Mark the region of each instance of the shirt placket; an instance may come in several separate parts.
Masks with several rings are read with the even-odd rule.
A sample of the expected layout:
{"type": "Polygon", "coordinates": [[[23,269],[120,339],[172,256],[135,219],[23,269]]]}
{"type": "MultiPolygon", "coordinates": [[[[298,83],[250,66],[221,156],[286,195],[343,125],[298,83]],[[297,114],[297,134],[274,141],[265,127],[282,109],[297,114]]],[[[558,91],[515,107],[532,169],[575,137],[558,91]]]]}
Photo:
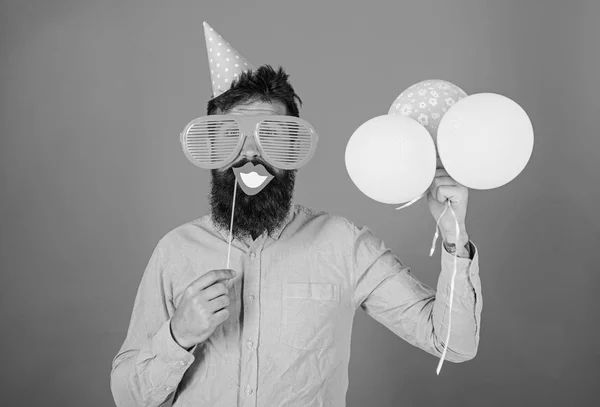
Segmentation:
{"type": "Polygon", "coordinates": [[[245,407],[257,406],[258,361],[258,355],[257,348],[259,337],[260,315],[259,303],[260,297],[260,261],[261,247],[255,247],[252,245],[246,256],[246,265],[244,275],[243,295],[244,317],[242,328],[242,335],[241,358],[244,362],[241,368],[241,376],[244,380],[240,388],[240,400],[244,400],[241,404],[245,407]]]}

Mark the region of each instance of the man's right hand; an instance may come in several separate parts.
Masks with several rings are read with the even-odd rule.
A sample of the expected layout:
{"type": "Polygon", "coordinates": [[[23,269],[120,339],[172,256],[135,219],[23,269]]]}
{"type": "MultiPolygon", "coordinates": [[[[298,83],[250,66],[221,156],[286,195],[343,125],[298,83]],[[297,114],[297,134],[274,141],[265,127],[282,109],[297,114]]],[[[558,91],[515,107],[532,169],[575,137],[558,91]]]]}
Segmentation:
{"type": "Polygon", "coordinates": [[[229,318],[229,310],[230,300],[228,295],[229,291],[224,282],[229,279],[235,277],[235,271],[231,269],[219,269],[210,271],[195,280],[185,289],[180,303],[171,321],[171,331],[174,339],[183,349],[188,349],[206,340],[220,324],[229,318]]]}

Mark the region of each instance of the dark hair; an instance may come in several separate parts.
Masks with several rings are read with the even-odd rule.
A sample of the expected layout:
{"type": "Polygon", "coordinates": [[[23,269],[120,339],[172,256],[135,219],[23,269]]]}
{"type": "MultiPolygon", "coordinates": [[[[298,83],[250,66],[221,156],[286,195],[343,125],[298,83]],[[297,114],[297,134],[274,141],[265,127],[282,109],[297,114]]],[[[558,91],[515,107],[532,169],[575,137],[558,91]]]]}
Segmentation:
{"type": "Polygon", "coordinates": [[[249,104],[257,101],[268,102],[279,101],[286,107],[288,116],[299,117],[299,109],[295,99],[297,99],[302,107],[302,101],[288,81],[288,76],[280,65],[277,72],[269,65],[264,65],[252,71],[252,69],[242,72],[238,79],[232,81],[230,89],[220,95],[209,100],[207,106],[207,114],[212,115],[217,114],[219,110],[222,115],[237,105],[244,104],[249,104]]]}

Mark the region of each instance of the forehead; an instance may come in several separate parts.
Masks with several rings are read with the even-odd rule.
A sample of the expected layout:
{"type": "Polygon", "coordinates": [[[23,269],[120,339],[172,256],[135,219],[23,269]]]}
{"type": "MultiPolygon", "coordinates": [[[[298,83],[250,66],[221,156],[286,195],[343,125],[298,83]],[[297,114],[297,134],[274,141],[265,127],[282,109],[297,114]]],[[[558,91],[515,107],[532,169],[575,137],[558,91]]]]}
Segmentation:
{"type": "Polygon", "coordinates": [[[246,105],[239,105],[235,106],[227,112],[227,114],[246,115],[287,115],[287,110],[283,103],[276,101],[270,102],[256,101],[246,105]]]}

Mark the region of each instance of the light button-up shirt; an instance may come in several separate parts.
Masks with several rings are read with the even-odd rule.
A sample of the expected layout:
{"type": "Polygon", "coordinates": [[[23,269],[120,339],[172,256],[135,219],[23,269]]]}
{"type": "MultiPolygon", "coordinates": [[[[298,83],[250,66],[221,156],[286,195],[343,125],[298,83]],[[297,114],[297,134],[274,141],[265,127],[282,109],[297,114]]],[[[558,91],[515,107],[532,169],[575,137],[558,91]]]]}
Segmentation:
{"type": "Polygon", "coordinates": [[[345,406],[353,318],[358,307],[407,342],[439,358],[447,335],[450,286],[455,258],[458,264],[452,310],[452,326],[446,361],[461,362],[474,358],[478,348],[482,302],[477,249],[472,243],[472,259],[457,258],[441,248],[441,270],[435,290],[419,281],[389,248],[366,227],[360,227],[343,218],[294,204],[285,221],[270,237],[264,234],[256,240],[232,240],[230,267],[238,272],[229,284],[230,316],[206,341],[186,351],[175,342],[170,331],[170,322],[188,285],[209,270],[225,268],[228,245],[228,231],[217,228],[208,215],[173,229],[162,238],[154,249],[139,285],[126,337],[112,364],[111,389],[117,406],[185,406],[254,407],[291,406],[306,407],[345,406]]]}

